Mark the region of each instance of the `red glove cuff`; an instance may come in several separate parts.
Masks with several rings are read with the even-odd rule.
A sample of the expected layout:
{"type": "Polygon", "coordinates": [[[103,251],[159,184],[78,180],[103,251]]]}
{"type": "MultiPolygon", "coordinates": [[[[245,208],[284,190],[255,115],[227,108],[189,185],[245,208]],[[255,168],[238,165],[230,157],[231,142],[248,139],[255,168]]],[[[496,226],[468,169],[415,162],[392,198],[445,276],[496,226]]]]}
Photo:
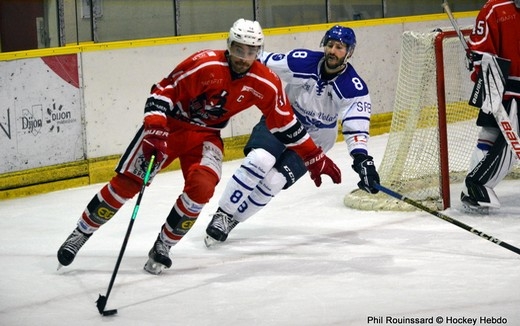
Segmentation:
{"type": "Polygon", "coordinates": [[[480,64],[479,66],[474,66],[474,68],[470,76],[471,80],[474,82],[476,82],[478,78],[478,75],[481,69],[481,68],[480,64]]]}

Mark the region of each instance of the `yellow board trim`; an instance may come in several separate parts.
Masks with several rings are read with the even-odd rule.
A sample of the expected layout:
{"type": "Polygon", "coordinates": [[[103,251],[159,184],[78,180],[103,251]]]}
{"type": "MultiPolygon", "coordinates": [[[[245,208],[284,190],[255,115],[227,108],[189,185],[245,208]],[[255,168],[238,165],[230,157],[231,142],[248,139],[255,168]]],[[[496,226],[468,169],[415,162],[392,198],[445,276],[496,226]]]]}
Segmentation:
{"type": "MultiPolygon", "coordinates": [[[[0,200],[27,196],[93,184],[107,182],[114,174],[113,170],[120,156],[105,157],[10,173],[0,175],[0,200]]],[[[95,51],[105,51],[118,49],[155,46],[180,43],[203,42],[226,39],[228,33],[218,33],[171,37],[124,41],[97,43],[89,42],[61,47],[0,53],[0,61],[2,61],[95,51]]],[[[264,29],[265,35],[276,35],[302,33],[325,30],[336,24],[345,24],[352,28],[361,27],[386,25],[446,19],[446,14],[426,15],[364,20],[311,25],[264,29]]],[[[243,157],[242,149],[250,135],[246,135],[224,139],[225,149],[225,161],[234,160],[243,157]]],[[[392,112],[372,115],[370,133],[374,136],[389,132],[392,118],[392,112]]],[[[476,17],[477,11],[454,13],[456,18],[476,17]]],[[[180,169],[178,161],[174,161],[165,171],[180,169]]],[[[343,137],[339,133],[337,141],[342,141],[343,137]]]]}
{"type": "MultiPolygon", "coordinates": [[[[105,157],[32,169],[16,172],[8,173],[0,175],[0,200],[11,199],[19,197],[23,197],[76,187],[85,186],[92,184],[108,182],[114,174],[114,169],[119,159],[119,155],[113,155],[105,157]]],[[[225,155],[224,161],[236,160],[244,157],[242,150],[250,135],[224,138],[225,155]]],[[[389,132],[392,118],[392,113],[383,113],[372,116],[370,134],[373,136],[384,134],[389,132]]],[[[178,159],[163,171],[171,171],[180,169],[178,159]]],[[[340,132],[338,136],[338,141],[344,140],[340,132]]]]}

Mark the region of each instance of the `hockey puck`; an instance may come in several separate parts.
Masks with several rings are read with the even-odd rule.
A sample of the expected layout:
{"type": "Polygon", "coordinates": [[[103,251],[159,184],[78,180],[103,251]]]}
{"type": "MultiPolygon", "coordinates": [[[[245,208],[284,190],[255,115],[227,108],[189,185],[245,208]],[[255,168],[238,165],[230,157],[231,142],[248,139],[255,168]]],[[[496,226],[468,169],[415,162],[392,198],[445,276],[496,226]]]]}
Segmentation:
{"type": "Polygon", "coordinates": [[[103,311],[102,315],[105,316],[111,316],[117,314],[117,309],[113,309],[111,310],[107,310],[103,311]]]}

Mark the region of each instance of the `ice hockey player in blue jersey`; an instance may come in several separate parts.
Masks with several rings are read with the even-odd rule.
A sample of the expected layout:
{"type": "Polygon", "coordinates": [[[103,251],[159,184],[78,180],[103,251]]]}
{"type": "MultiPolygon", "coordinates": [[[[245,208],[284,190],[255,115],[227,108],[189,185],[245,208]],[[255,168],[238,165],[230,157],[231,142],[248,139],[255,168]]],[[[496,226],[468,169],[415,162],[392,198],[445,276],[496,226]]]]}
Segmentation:
{"type": "MultiPolygon", "coordinates": [[[[356,44],[355,32],[350,28],[341,26],[334,26],[325,33],[320,45],[325,50],[321,52],[304,49],[295,49],[285,54],[264,52],[261,61],[279,75],[286,85],[285,89],[296,116],[318,146],[326,152],[333,147],[337,139],[339,124],[353,162],[352,168],[360,175],[359,188],[370,193],[379,192],[373,185],[379,182],[379,176],[367,148],[371,111],[371,99],[367,85],[348,61],[354,51],[356,44]]],[[[268,202],[282,190],[290,187],[307,171],[301,158],[271,135],[262,117],[260,121],[255,127],[244,149],[246,157],[230,179],[219,202],[219,207],[206,230],[205,243],[207,247],[226,240],[229,233],[239,222],[243,222],[268,204],[268,202]]],[[[319,187],[322,181],[319,177],[315,182],[319,187]]],[[[341,180],[332,180],[337,184],[341,180]]]]}

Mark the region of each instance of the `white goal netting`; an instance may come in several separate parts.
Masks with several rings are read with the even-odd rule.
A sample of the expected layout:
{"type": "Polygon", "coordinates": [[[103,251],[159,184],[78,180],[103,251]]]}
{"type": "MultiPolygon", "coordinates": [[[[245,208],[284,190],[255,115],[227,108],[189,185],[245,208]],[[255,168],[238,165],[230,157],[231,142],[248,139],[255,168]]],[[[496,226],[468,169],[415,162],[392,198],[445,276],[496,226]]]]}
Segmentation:
{"type": "MultiPolygon", "coordinates": [[[[414,200],[418,201],[432,209],[441,210],[449,207],[449,184],[463,182],[469,165],[469,160],[477,139],[478,127],[474,124],[479,110],[467,104],[473,86],[461,42],[454,32],[439,32],[423,33],[408,31],[403,34],[399,72],[391,126],[387,146],[379,170],[381,184],[414,200]],[[449,182],[442,183],[443,178],[449,182]]],[[[355,190],[345,196],[344,202],[347,207],[366,210],[414,210],[412,206],[382,193],[372,195],[360,190],[355,190]]]]}

